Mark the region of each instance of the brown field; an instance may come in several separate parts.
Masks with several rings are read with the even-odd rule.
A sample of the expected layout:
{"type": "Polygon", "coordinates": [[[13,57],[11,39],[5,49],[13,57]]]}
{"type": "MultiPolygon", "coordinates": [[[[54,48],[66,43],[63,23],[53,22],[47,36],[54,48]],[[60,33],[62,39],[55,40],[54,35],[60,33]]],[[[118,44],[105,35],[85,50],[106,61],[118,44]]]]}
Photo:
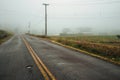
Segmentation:
{"type": "Polygon", "coordinates": [[[71,46],[76,48],[90,52],[91,52],[98,55],[103,56],[116,61],[120,61],[120,39],[119,39],[115,36],[87,36],[71,37],[65,37],[55,36],[51,36],[53,37],[49,37],[49,39],[56,41],[65,45],[71,46]]]}

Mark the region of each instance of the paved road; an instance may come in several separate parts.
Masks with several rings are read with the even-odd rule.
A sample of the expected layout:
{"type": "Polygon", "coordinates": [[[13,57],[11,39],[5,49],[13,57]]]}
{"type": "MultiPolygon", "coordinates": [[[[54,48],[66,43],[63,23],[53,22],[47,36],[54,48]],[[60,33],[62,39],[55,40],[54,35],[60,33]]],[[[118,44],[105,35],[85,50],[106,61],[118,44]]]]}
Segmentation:
{"type": "MultiPolygon", "coordinates": [[[[87,55],[74,51],[65,48],[58,45],[53,44],[48,41],[44,41],[44,40],[33,37],[28,36],[24,36],[30,44],[40,58],[41,58],[44,63],[56,78],[58,80],[120,80],[120,67],[104,61],[87,55]]],[[[0,48],[0,80],[40,80],[44,80],[41,73],[40,72],[36,66],[33,60],[23,42],[20,37],[21,36],[15,36],[7,42],[1,45],[0,48]],[[26,70],[26,65],[33,65],[32,72],[32,74],[27,68],[26,70]]]]}
{"type": "Polygon", "coordinates": [[[42,75],[38,69],[31,56],[30,56],[28,51],[22,40],[20,36],[16,35],[13,37],[8,41],[1,45],[0,46],[0,80],[42,80],[40,79],[44,80],[42,76],[42,75]],[[33,66],[32,69],[28,69],[30,64],[31,67],[31,65],[33,66]]]}

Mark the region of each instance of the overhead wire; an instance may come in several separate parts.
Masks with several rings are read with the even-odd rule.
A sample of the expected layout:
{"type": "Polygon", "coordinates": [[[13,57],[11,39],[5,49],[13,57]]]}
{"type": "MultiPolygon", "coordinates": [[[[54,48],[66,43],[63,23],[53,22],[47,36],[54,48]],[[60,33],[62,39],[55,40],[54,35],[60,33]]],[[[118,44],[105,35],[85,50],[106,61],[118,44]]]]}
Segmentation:
{"type": "Polygon", "coordinates": [[[115,3],[119,4],[120,2],[120,0],[113,0],[115,1],[111,0],[113,1],[97,1],[87,2],[75,3],[70,3],[68,2],[67,4],[65,3],[51,4],[51,5],[62,6],[78,6],[85,5],[83,6],[88,5],[98,5],[111,4],[115,4],[115,3]]]}

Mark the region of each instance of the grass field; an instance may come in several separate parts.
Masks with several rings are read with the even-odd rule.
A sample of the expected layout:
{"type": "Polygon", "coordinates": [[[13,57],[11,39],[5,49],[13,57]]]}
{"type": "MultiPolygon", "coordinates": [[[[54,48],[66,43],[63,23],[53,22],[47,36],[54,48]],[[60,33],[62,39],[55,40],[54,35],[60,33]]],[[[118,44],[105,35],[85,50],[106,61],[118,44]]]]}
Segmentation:
{"type": "Polygon", "coordinates": [[[98,43],[107,45],[116,46],[120,46],[120,39],[119,39],[115,36],[86,36],[72,37],[62,37],[58,36],[49,37],[52,39],[57,40],[55,39],[60,40],[64,40],[77,41],[85,42],[94,43],[98,43]]]}
{"type": "Polygon", "coordinates": [[[50,39],[56,41],[65,45],[71,46],[76,48],[81,49],[86,51],[91,52],[98,55],[106,57],[112,59],[116,61],[120,61],[120,39],[119,39],[115,36],[87,36],[71,37],[63,37],[53,36],[55,37],[50,37],[50,39]]]}
{"type": "MultiPolygon", "coordinates": [[[[120,39],[116,36],[85,36],[73,37],[69,37],[55,36],[51,36],[46,38],[49,38],[47,39],[53,40],[57,42],[61,43],[65,45],[71,46],[76,48],[90,52],[98,55],[101,56],[108,58],[112,60],[120,62],[120,39]]],[[[42,36],[38,36],[36,37],[40,37],[42,36]]]]}

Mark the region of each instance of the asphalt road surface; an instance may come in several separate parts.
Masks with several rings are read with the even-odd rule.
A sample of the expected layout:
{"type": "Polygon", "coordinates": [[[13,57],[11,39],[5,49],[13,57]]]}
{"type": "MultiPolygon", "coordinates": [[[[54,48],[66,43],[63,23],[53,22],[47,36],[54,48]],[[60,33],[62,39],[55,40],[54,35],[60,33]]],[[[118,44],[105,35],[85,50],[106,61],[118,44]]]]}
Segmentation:
{"type": "MultiPolygon", "coordinates": [[[[92,57],[91,56],[68,49],[52,43],[48,41],[33,37],[25,35],[26,40],[28,41],[36,53],[43,62],[55,77],[56,79],[57,80],[120,80],[120,66],[117,66],[108,62],[92,57]]],[[[24,43],[22,39],[19,35],[16,35],[9,40],[1,45],[0,46],[0,80],[45,80],[42,74],[35,63],[24,43]]]]}
{"type": "Polygon", "coordinates": [[[42,75],[38,69],[31,56],[30,56],[28,51],[22,40],[20,36],[16,35],[9,40],[1,45],[0,46],[0,80],[44,80],[43,76],[42,75]]]}

